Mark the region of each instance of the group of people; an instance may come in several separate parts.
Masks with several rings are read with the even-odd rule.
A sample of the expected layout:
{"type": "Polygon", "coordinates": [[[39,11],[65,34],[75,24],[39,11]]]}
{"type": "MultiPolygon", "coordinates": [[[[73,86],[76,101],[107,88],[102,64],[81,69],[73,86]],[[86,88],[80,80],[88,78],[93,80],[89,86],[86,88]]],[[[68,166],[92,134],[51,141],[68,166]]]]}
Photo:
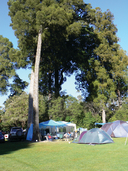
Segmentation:
{"type": "Polygon", "coordinates": [[[52,141],[54,139],[60,139],[61,137],[58,135],[62,135],[62,139],[63,138],[67,140],[68,141],[71,137],[72,139],[76,138],[77,134],[77,132],[73,131],[75,132],[68,132],[63,134],[59,134],[58,132],[58,134],[56,133],[52,134],[54,133],[50,134],[52,133],[47,133],[47,135],[43,137],[47,138],[45,139],[47,140],[51,140],[52,141]]]}
{"type": "Polygon", "coordinates": [[[73,134],[70,132],[64,134],[64,138],[68,138],[73,137],[73,134]]]}

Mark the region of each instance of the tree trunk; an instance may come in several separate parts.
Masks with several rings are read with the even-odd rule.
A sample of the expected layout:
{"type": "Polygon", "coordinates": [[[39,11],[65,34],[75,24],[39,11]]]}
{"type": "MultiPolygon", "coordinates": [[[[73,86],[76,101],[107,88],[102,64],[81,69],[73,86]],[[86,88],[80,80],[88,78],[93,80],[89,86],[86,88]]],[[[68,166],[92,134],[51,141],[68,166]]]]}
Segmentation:
{"type": "Polygon", "coordinates": [[[42,41],[41,36],[42,30],[39,30],[38,39],[37,49],[36,54],[35,65],[34,80],[34,88],[33,103],[33,108],[34,120],[33,124],[34,122],[33,129],[33,141],[40,141],[39,128],[39,110],[38,97],[39,81],[39,67],[40,61],[41,51],[41,47],[42,41]]]}
{"type": "Polygon", "coordinates": [[[55,97],[57,98],[59,95],[59,88],[58,77],[59,77],[58,73],[58,69],[55,69],[55,97]]]}
{"type": "Polygon", "coordinates": [[[105,111],[106,110],[102,109],[102,122],[105,123],[106,123],[106,116],[105,111]]]}
{"type": "Polygon", "coordinates": [[[29,97],[29,106],[28,117],[27,130],[28,130],[30,126],[33,122],[33,93],[34,79],[34,73],[32,68],[31,75],[30,84],[29,97]]]}
{"type": "Polygon", "coordinates": [[[52,94],[51,87],[51,76],[52,74],[50,70],[49,75],[49,86],[48,99],[50,102],[52,95],[51,92],[52,94]]]}
{"type": "Polygon", "coordinates": [[[117,91],[118,97],[119,109],[121,107],[122,103],[121,104],[121,99],[120,90],[118,89],[117,91]]]}

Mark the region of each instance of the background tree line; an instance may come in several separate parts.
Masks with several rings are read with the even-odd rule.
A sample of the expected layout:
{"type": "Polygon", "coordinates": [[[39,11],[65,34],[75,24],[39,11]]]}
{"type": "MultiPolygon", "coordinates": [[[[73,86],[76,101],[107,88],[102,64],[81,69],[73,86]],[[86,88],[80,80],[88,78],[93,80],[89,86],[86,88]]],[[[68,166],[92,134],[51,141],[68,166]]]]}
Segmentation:
{"type": "MultiPolygon", "coordinates": [[[[14,97],[21,96],[23,90],[27,84],[26,82],[22,81],[16,73],[15,69],[30,67],[31,65],[32,70],[30,86],[31,88],[29,96],[29,105],[26,109],[27,111],[29,107],[29,116],[28,123],[33,122],[36,126],[39,123],[34,120],[39,117],[39,121],[43,121],[50,118],[57,119],[55,120],[61,119],[75,122],[78,126],[90,128],[95,121],[100,121],[105,122],[114,117],[117,110],[119,111],[123,109],[122,104],[127,94],[127,68],[128,58],[125,51],[118,45],[117,29],[113,22],[114,17],[109,10],[102,12],[100,8],[92,9],[91,5],[83,2],[83,0],[13,0],[9,0],[8,3],[10,16],[12,21],[11,26],[15,30],[15,34],[19,41],[18,45],[18,49],[14,49],[11,42],[6,38],[0,37],[1,42],[0,47],[0,60],[2,61],[0,64],[0,92],[5,94],[9,86],[14,97]],[[39,88],[39,93],[42,97],[42,106],[39,101],[39,110],[33,110],[34,100],[37,93],[33,93],[35,79],[33,75],[36,66],[35,62],[37,58],[37,46],[40,27],[42,27],[41,40],[42,41],[41,48],[39,75],[39,88]],[[76,89],[82,91],[82,96],[83,100],[81,103],[75,98],[65,96],[61,94],[61,89],[62,85],[66,80],[66,76],[70,76],[74,72],[76,76],[76,89]],[[14,84],[10,85],[8,81],[12,76],[14,78],[14,84]],[[40,114],[41,111],[46,114],[40,114]],[[44,97],[47,101],[43,101],[44,97]]],[[[5,116],[7,109],[5,104],[5,106],[5,116]]],[[[38,132],[38,126],[34,129],[38,132]]],[[[13,97],[9,97],[10,100],[13,97]]]]}
{"type": "MultiPolygon", "coordinates": [[[[93,114],[92,112],[88,110],[87,105],[86,105],[82,102],[78,101],[75,97],[69,96],[64,96],[56,98],[53,98],[49,104],[48,96],[39,95],[39,120],[40,122],[45,121],[51,119],[58,121],[60,120],[64,120],[68,122],[73,122],[77,124],[77,126],[90,128],[93,127],[95,122],[99,122],[102,120],[99,116],[98,111],[95,111],[93,114]]],[[[21,126],[24,130],[27,126],[28,114],[28,101],[29,95],[24,92],[20,94],[22,95],[15,95],[11,97],[6,101],[4,110],[5,111],[1,110],[1,118],[2,122],[1,125],[5,130],[9,130],[13,126],[21,126]]]]}
{"type": "MultiPolygon", "coordinates": [[[[77,124],[78,127],[83,127],[89,129],[94,128],[96,122],[102,122],[102,112],[100,108],[92,102],[85,102],[80,101],[74,97],[70,96],[64,96],[52,99],[49,107],[49,103],[48,96],[39,95],[39,122],[42,122],[51,119],[58,121],[63,120],[68,122],[72,122],[77,124]]],[[[9,131],[12,126],[20,126],[24,129],[27,128],[28,114],[28,106],[29,108],[28,101],[29,95],[24,92],[23,91],[20,95],[16,95],[12,96],[7,100],[5,104],[5,108],[0,110],[0,128],[1,128],[6,131],[9,131]]],[[[123,120],[128,121],[128,115],[127,98],[123,103],[121,108],[118,106],[112,110],[112,108],[108,107],[106,111],[107,117],[107,122],[109,122],[117,120],[123,120]]]]}

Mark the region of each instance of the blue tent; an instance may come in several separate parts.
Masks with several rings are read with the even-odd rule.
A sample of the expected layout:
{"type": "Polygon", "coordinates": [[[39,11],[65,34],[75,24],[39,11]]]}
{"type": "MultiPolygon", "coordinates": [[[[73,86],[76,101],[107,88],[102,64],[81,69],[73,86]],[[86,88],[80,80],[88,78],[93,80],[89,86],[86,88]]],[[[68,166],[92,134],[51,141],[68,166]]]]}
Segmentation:
{"type": "Polygon", "coordinates": [[[30,129],[29,127],[27,135],[26,140],[31,141],[32,141],[33,135],[33,124],[31,124],[30,129]]]}

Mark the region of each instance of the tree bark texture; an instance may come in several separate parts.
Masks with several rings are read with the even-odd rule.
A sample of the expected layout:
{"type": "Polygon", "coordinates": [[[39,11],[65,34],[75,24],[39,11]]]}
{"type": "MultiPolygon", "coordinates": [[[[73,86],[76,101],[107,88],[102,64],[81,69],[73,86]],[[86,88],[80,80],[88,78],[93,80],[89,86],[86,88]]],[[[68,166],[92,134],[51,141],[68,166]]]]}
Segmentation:
{"type": "Polygon", "coordinates": [[[106,110],[102,109],[102,122],[105,123],[106,123],[106,116],[105,111],[106,110]]]}
{"type": "Polygon", "coordinates": [[[33,97],[33,114],[34,116],[33,125],[34,123],[33,128],[33,141],[37,141],[36,140],[40,141],[39,128],[39,107],[38,98],[39,82],[39,67],[40,61],[41,51],[41,47],[42,41],[41,36],[42,30],[40,30],[38,36],[37,50],[36,53],[35,65],[34,78],[34,89],[33,94],[34,92],[33,97]]]}
{"type": "Polygon", "coordinates": [[[29,97],[29,106],[28,117],[27,130],[28,130],[30,126],[33,122],[33,93],[34,79],[34,72],[32,68],[31,75],[30,84],[29,97]]]}
{"type": "Polygon", "coordinates": [[[50,71],[49,74],[49,89],[48,96],[49,102],[51,99],[51,95],[52,97],[51,92],[52,92],[51,89],[51,77],[52,73],[50,71]]]}

